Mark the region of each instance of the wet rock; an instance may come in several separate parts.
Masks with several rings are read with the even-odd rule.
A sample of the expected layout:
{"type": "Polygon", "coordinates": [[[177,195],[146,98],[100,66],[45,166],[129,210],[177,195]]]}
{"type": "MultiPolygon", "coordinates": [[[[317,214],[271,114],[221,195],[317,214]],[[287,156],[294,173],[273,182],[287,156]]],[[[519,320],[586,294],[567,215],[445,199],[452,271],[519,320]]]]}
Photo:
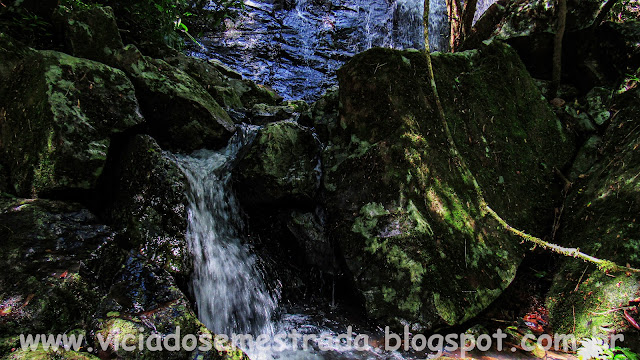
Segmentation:
{"type": "MultiPolygon", "coordinates": [[[[248,360],[249,358],[239,349],[227,342],[216,342],[215,337],[198,319],[184,300],[176,300],[151,311],[141,314],[127,314],[113,311],[103,318],[98,319],[95,324],[95,334],[100,334],[105,339],[110,338],[106,351],[100,351],[99,355],[105,357],[114,356],[118,358],[128,358],[132,356],[147,359],[177,359],[194,358],[232,360],[248,360]],[[182,338],[194,337],[196,347],[190,352],[188,347],[180,345],[175,346],[174,340],[168,341],[168,347],[165,347],[165,340],[177,335],[178,343],[182,338]],[[140,350],[137,345],[140,335],[146,340],[151,338],[150,347],[140,350]],[[122,346],[123,341],[134,351],[126,351],[122,346]],[[134,340],[127,341],[127,337],[134,340]]],[[[99,344],[97,337],[93,339],[95,345],[99,344]]]]}
{"type": "Polygon", "coordinates": [[[85,352],[67,351],[62,348],[55,350],[50,348],[45,351],[41,344],[35,351],[30,349],[26,350],[19,349],[3,357],[2,360],[29,360],[33,359],[44,360],[70,359],[79,360],[98,360],[101,358],[85,352]]]}
{"type": "MultiPolygon", "coordinates": [[[[335,73],[350,57],[369,48],[379,46],[399,48],[423,48],[422,19],[422,2],[414,0],[392,0],[300,1],[282,1],[260,0],[252,2],[244,14],[236,19],[226,22],[227,28],[224,33],[209,33],[200,41],[206,46],[204,57],[217,59],[232,66],[246,78],[269,85],[287,99],[301,99],[313,102],[327,89],[336,84],[335,73]]],[[[431,39],[433,43],[447,43],[446,36],[432,36],[446,32],[436,25],[437,13],[431,15],[432,23],[431,39]]],[[[447,26],[446,19],[443,24],[447,26]]],[[[203,50],[193,49],[198,52],[203,50]]]]}
{"type": "Polygon", "coordinates": [[[287,227],[295,237],[306,259],[306,263],[319,269],[326,273],[333,274],[337,272],[338,266],[332,242],[327,238],[326,231],[316,215],[312,213],[302,213],[295,210],[291,215],[291,217],[287,224],[287,227]]]}
{"type": "MultiPolygon", "coordinates": [[[[578,248],[583,252],[599,258],[636,268],[640,268],[640,231],[637,218],[640,211],[640,191],[638,178],[640,171],[640,157],[637,150],[640,145],[640,132],[637,122],[640,112],[640,93],[637,89],[615,99],[620,109],[604,136],[601,156],[586,178],[576,183],[567,201],[563,215],[564,222],[561,230],[560,245],[578,248]]],[[[561,258],[561,265],[547,298],[552,327],[560,333],[574,333],[577,338],[593,336],[604,332],[633,334],[637,331],[624,317],[624,313],[620,308],[626,307],[640,296],[639,277],[636,273],[606,273],[589,264],[570,258],[561,258]]],[[[624,310],[633,318],[639,317],[635,309],[624,310]]]]}
{"type": "Polygon", "coordinates": [[[295,203],[308,202],[314,198],[319,187],[320,176],[319,161],[319,148],[317,142],[310,131],[293,122],[275,122],[267,125],[259,131],[253,143],[246,154],[233,171],[234,185],[242,202],[246,206],[273,204],[291,202],[295,203]]]}
{"type": "Polygon", "coordinates": [[[104,167],[112,136],[142,123],[133,86],[123,72],[102,64],[53,51],[36,51],[22,48],[16,53],[11,46],[3,47],[0,56],[0,62],[6,62],[13,71],[9,74],[3,70],[2,88],[0,92],[0,120],[2,124],[0,148],[9,166],[11,186],[18,195],[27,196],[64,191],[94,189],[104,167]]]}
{"type": "Polygon", "coordinates": [[[210,340],[211,348],[199,348],[207,345],[199,340],[201,336],[206,336],[210,339],[214,336],[197,318],[185,297],[176,286],[170,274],[164,270],[148,262],[143,257],[130,255],[117,276],[108,294],[102,302],[91,324],[92,341],[95,349],[99,349],[98,334],[102,335],[103,339],[110,339],[106,349],[98,352],[101,357],[115,356],[119,358],[128,358],[132,356],[147,359],[179,359],[199,357],[217,359],[244,359],[247,357],[241,351],[227,343],[221,352],[212,347],[214,342],[210,340]],[[177,336],[179,341],[190,334],[196,337],[194,349],[189,349],[185,346],[178,345],[174,352],[160,344],[169,336],[177,336]],[[158,339],[151,343],[159,350],[149,347],[141,349],[137,346],[140,335],[146,340],[152,337],[158,339]],[[125,343],[133,348],[133,352],[127,351],[120,345],[132,334],[135,338],[125,343]]]}
{"type": "MultiPolygon", "coordinates": [[[[325,194],[328,219],[329,238],[335,239],[343,255],[345,264],[370,316],[398,326],[403,323],[417,324],[430,329],[463,323],[487,307],[512,281],[524,251],[518,240],[501,230],[491,218],[483,215],[471,179],[451,154],[431,96],[424,57],[420,52],[373,49],[355,57],[339,71],[341,112],[337,134],[323,153],[325,194]]],[[[546,216],[554,207],[546,193],[554,166],[562,164],[570,155],[570,142],[514,51],[500,43],[492,43],[477,51],[459,54],[434,56],[436,78],[451,131],[455,141],[481,186],[490,205],[510,221],[519,225],[536,223],[533,218],[546,216]],[[500,184],[500,175],[509,185],[500,184]]]]}
{"type": "Polygon", "coordinates": [[[0,261],[0,266],[5,270],[0,276],[0,333],[4,336],[23,333],[63,333],[75,328],[81,328],[93,313],[102,294],[91,280],[82,275],[81,266],[99,246],[113,241],[114,233],[106,226],[100,224],[88,210],[76,204],[38,199],[12,199],[2,198],[0,202],[0,250],[3,255],[0,261]]]}
{"type": "Polygon", "coordinates": [[[150,133],[164,146],[174,149],[189,151],[204,147],[217,148],[223,146],[236,129],[229,116],[202,86],[185,72],[174,67],[163,61],[144,56],[133,46],[129,45],[123,50],[116,54],[113,64],[127,73],[136,88],[136,94],[140,103],[141,111],[147,120],[150,133]]]}
{"type": "Polygon", "coordinates": [[[65,6],[59,6],[54,13],[54,20],[66,44],[66,52],[74,56],[93,60],[103,62],[105,58],[110,57],[116,51],[120,50],[124,47],[113,12],[111,7],[94,6],[78,10],[72,10],[65,6]]]}
{"type": "Polygon", "coordinates": [[[126,236],[128,246],[136,249],[141,254],[157,265],[167,269],[170,273],[188,275],[191,271],[190,256],[185,238],[187,226],[186,193],[186,179],[172,158],[165,154],[153,138],[146,135],[138,135],[129,141],[122,151],[122,156],[117,160],[111,184],[113,188],[109,189],[109,203],[107,211],[110,222],[126,236]]]}
{"type": "Polygon", "coordinates": [[[257,125],[262,125],[273,122],[285,120],[291,120],[300,116],[300,112],[308,110],[308,106],[303,100],[298,102],[286,102],[282,105],[278,106],[274,106],[263,104],[263,103],[254,105],[248,115],[251,123],[257,125]]]}

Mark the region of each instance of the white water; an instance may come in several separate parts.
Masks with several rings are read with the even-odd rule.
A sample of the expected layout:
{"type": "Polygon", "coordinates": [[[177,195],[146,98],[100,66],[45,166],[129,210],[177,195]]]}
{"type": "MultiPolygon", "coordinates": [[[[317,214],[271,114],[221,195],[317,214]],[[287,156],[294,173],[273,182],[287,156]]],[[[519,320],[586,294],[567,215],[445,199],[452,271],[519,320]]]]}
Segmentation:
{"type": "Polygon", "coordinates": [[[194,272],[191,285],[200,319],[213,332],[221,334],[241,333],[246,334],[268,334],[273,332],[272,316],[277,304],[275,297],[268,292],[257,266],[257,259],[242,236],[243,224],[239,207],[236,199],[230,188],[230,172],[226,166],[237,152],[241,141],[231,141],[227,149],[219,152],[200,150],[189,156],[176,155],[179,164],[188,179],[190,189],[188,195],[189,202],[187,239],[193,258],[194,272]]]}

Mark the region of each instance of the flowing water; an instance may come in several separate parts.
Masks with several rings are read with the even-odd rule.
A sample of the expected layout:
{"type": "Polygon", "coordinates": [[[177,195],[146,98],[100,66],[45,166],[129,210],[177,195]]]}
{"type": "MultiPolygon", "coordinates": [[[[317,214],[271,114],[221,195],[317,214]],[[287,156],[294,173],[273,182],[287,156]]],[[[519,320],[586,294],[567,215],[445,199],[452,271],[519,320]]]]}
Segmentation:
{"type": "Polygon", "coordinates": [[[269,292],[257,265],[257,259],[242,236],[243,224],[241,213],[236,198],[230,188],[230,172],[228,166],[234,159],[247,133],[239,131],[228,147],[220,152],[201,150],[189,156],[176,155],[179,165],[187,177],[189,185],[188,198],[189,202],[187,239],[193,258],[194,271],[191,286],[196,302],[199,317],[207,327],[216,333],[230,334],[235,333],[260,334],[273,332],[271,319],[277,304],[276,297],[269,292]]]}
{"type": "MultiPolygon", "coordinates": [[[[327,89],[336,84],[335,72],[352,56],[372,47],[384,47],[400,49],[414,48],[419,49],[424,48],[422,24],[423,0],[245,0],[246,10],[238,19],[226,21],[227,31],[207,33],[200,40],[206,49],[194,49],[192,55],[204,58],[218,60],[242,74],[246,78],[270,86],[287,99],[315,100],[327,89]]],[[[430,5],[430,14],[431,51],[446,51],[449,42],[446,0],[431,0],[430,5]]]]}
{"type": "MultiPolygon", "coordinates": [[[[190,155],[173,155],[188,180],[188,225],[187,238],[194,264],[191,287],[196,303],[199,319],[216,334],[251,334],[255,340],[260,334],[270,339],[265,347],[246,342],[237,344],[254,360],[369,359],[373,360],[394,359],[414,359],[395,352],[386,352],[375,346],[359,347],[345,345],[345,339],[340,340],[338,335],[346,333],[350,322],[334,313],[328,314],[316,309],[300,308],[295,309],[278,308],[277,294],[273,294],[265,283],[259,264],[259,259],[252,251],[243,233],[244,228],[241,211],[230,185],[231,170],[240,150],[255,137],[256,126],[241,126],[226,148],[220,151],[200,150],[190,155]],[[288,341],[286,348],[279,348],[273,339],[288,337],[292,334],[315,335],[315,340],[305,341],[309,346],[303,346],[302,338],[298,342],[288,341]]],[[[353,335],[375,332],[356,329],[353,335]]]]}

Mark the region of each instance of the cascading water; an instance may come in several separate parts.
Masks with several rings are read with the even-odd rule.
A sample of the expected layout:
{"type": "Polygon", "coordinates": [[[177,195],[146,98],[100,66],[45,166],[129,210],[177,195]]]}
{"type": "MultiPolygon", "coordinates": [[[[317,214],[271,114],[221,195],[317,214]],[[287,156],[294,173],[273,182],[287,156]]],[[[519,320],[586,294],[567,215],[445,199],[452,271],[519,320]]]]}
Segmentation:
{"type": "MultiPolygon", "coordinates": [[[[257,259],[241,236],[243,224],[239,207],[229,184],[230,176],[227,166],[234,157],[241,145],[239,139],[233,139],[225,151],[218,152],[201,150],[189,156],[176,155],[177,162],[187,177],[190,189],[188,195],[189,202],[187,240],[193,256],[194,272],[192,279],[192,290],[196,300],[199,317],[208,328],[217,333],[226,334],[238,333],[249,334],[272,334],[272,314],[277,305],[275,298],[268,291],[257,268],[257,259]]],[[[236,138],[242,138],[243,132],[239,131],[236,138]]]]}
{"type": "Polygon", "coordinates": [[[446,0],[430,0],[429,5],[429,43],[431,51],[447,52],[449,50],[450,28],[450,24],[447,4],[446,0]]]}
{"type": "MultiPolygon", "coordinates": [[[[327,89],[336,84],[335,73],[351,56],[373,47],[384,47],[400,49],[412,48],[423,49],[424,43],[422,26],[423,0],[345,0],[339,1],[285,0],[245,0],[246,12],[234,21],[227,20],[227,30],[221,33],[208,33],[200,40],[207,50],[194,49],[193,56],[216,59],[238,71],[246,78],[271,86],[286,99],[315,100],[327,89]]],[[[446,51],[448,44],[448,25],[446,0],[430,0],[431,51],[446,51]]]]}

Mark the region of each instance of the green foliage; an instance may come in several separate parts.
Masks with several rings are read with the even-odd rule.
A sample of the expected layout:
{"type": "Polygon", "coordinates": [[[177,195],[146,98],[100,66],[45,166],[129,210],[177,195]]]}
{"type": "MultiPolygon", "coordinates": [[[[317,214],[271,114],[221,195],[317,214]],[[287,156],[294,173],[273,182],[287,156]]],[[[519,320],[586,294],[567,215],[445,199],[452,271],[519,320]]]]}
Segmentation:
{"type": "Polygon", "coordinates": [[[28,1],[18,0],[6,2],[5,6],[0,5],[0,32],[4,32],[10,34],[15,38],[29,45],[36,47],[40,47],[45,43],[50,41],[53,33],[51,24],[49,20],[46,16],[28,1]]]}
{"type": "Polygon", "coordinates": [[[609,21],[619,22],[623,22],[632,21],[640,19],[640,0],[619,0],[613,7],[609,14],[609,21]]]}
{"type": "Polygon", "coordinates": [[[141,42],[163,43],[173,47],[180,47],[183,42],[182,34],[196,42],[189,29],[213,29],[218,28],[224,18],[236,16],[244,7],[243,0],[215,0],[211,6],[207,0],[84,0],[111,6],[114,10],[120,26],[125,30],[124,36],[128,42],[137,43],[141,42]]]}
{"type": "Polygon", "coordinates": [[[4,0],[0,6],[0,31],[5,32],[23,42],[35,47],[49,47],[42,42],[53,42],[53,28],[51,18],[54,8],[59,4],[74,9],[85,9],[98,5],[112,7],[122,33],[125,43],[133,43],[139,46],[146,43],[155,44],[163,44],[178,48],[182,46],[186,37],[199,45],[192,34],[210,30],[221,29],[224,20],[238,15],[244,8],[243,0],[208,0],[70,0],[48,1],[45,7],[41,0],[18,0],[8,1],[4,0]]]}

